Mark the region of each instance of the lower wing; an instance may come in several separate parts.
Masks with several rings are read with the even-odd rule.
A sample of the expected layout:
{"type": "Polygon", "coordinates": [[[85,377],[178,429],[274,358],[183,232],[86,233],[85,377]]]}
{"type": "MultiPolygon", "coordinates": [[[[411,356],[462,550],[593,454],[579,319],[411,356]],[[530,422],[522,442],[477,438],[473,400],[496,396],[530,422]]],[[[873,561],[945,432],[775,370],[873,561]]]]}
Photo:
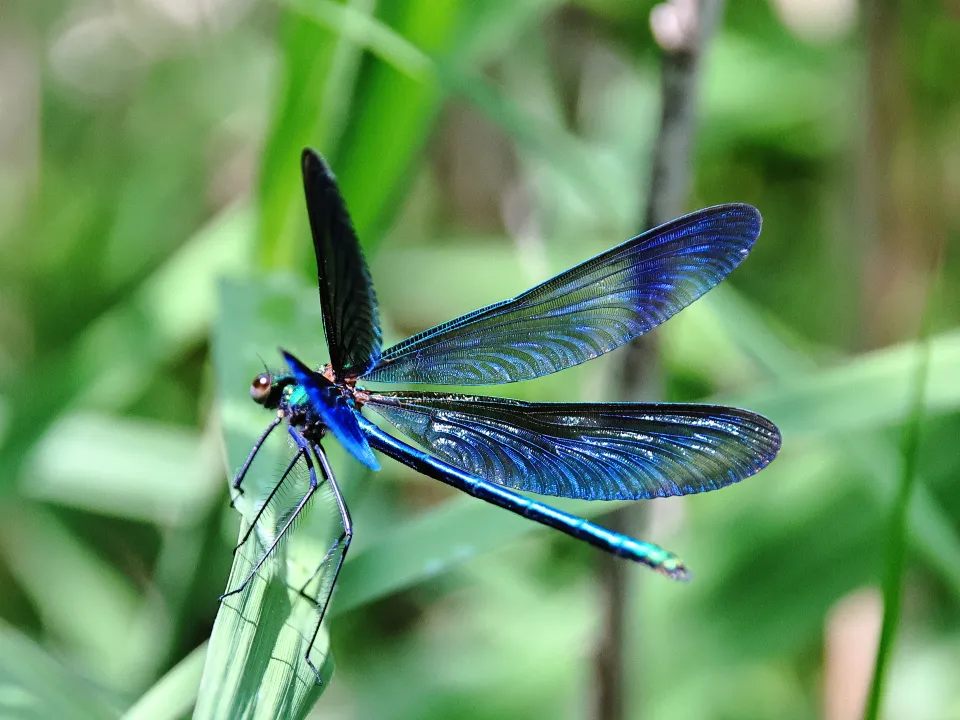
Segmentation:
{"type": "Polygon", "coordinates": [[[775,425],[760,415],[736,408],[691,404],[598,403],[532,403],[492,397],[423,392],[363,392],[364,404],[391,422],[399,431],[455,467],[501,486],[551,496],[596,500],[631,500],[698,493],[721,488],[754,474],[771,462],[780,449],[781,437],[775,425]]]}

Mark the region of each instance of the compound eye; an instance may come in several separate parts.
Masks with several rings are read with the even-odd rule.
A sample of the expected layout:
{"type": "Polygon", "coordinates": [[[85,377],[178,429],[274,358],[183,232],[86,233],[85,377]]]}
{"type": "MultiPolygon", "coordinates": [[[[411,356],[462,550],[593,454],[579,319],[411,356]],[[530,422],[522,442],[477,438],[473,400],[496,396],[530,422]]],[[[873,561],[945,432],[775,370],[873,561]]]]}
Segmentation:
{"type": "Polygon", "coordinates": [[[253,381],[250,388],[250,395],[255,402],[262,405],[268,400],[272,387],[272,376],[268,373],[261,373],[253,381]]]}

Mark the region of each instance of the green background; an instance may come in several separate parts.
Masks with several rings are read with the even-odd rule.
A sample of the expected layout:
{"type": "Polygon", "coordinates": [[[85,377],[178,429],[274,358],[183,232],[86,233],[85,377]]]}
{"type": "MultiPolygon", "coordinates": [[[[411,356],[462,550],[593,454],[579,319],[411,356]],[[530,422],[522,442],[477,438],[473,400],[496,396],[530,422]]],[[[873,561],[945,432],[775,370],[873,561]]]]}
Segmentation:
{"type": "MultiPolygon", "coordinates": [[[[318,365],[325,360],[297,162],[303,145],[322,150],[337,174],[372,270],[388,342],[515,293],[640,231],[658,125],[660,53],[648,26],[653,2],[514,0],[126,2],[7,0],[0,12],[0,715],[18,717],[177,717],[190,714],[238,528],[224,479],[269,417],[245,398],[250,380],[282,345],[318,365]]],[[[921,317],[930,306],[929,361],[908,527],[902,615],[884,692],[884,718],[960,719],[960,251],[960,12],[951,2],[729,1],[703,62],[688,209],[732,200],[759,207],[765,224],[756,249],[729,281],[654,333],[659,351],[648,398],[723,401],[765,413],[783,429],[784,451],[767,471],[721,493],[647,503],[636,532],[679,553],[693,570],[694,582],[678,585],[637,567],[629,570],[622,670],[627,718],[859,718],[874,661],[891,514],[903,472],[903,425],[916,409],[921,317]]],[[[356,536],[329,627],[338,670],[313,713],[330,718],[597,718],[597,648],[604,629],[608,566],[593,549],[457,495],[386,460],[376,476],[334,453],[354,516],[356,536]]],[[[531,400],[620,400],[622,350],[573,370],[493,392],[531,400]]],[[[610,508],[563,504],[593,516],[610,508]]]]}

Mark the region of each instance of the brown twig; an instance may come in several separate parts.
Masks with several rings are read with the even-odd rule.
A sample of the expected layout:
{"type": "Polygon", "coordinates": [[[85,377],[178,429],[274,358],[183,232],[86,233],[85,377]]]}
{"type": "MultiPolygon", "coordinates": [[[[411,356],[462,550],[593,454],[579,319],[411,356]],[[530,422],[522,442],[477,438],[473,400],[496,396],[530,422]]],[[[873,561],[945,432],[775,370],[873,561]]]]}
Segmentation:
{"type": "MultiPolygon", "coordinates": [[[[654,227],[682,213],[690,182],[690,160],[696,116],[700,61],[707,39],[712,35],[721,11],[721,0],[670,0],[655,7],[651,13],[651,29],[656,40],[664,51],[661,73],[661,119],[652,164],[650,185],[643,222],[644,229],[654,227]]],[[[626,656],[628,627],[626,614],[631,606],[629,565],[615,558],[604,558],[600,564],[601,580],[606,598],[604,629],[596,656],[597,683],[595,716],[600,720],[621,720],[627,716],[627,690],[637,693],[636,677],[627,682],[628,660],[626,656]]],[[[663,394],[659,376],[657,343],[645,335],[631,342],[624,351],[619,380],[618,400],[649,399],[663,394]]],[[[612,513],[608,520],[612,529],[633,535],[643,526],[642,506],[637,505],[612,513]]]]}

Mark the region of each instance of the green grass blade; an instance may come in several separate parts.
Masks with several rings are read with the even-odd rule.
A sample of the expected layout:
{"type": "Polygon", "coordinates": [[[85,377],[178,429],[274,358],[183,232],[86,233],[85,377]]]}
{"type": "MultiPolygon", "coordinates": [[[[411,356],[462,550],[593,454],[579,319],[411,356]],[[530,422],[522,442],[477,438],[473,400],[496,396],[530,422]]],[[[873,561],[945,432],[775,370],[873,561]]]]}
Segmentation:
{"type": "Polygon", "coordinates": [[[431,80],[435,70],[433,60],[407,39],[379,20],[355,7],[328,0],[284,0],[289,7],[333,33],[338,33],[359,47],[368,50],[385,62],[412,79],[423,82],[431,80]]]}
{"type": "MultiPolygon", "coordinates": [[[[246,591],[223,600],[217,615],[207,654],[194,717],[198,720],[229,720],[243,718],[305,718],[329,682],[334,670],[325,632],[321,632],[311,658],[318,663],[325,684],[319,685],[304,657],[316,619],[315,607],[299,598],[289,586],[297,582],[286,573],[286,560],[280,558],[253,579],[246,591]]],[[[255,552],[237,552],[227,587],[237,587],[252,567],[255,552]]],[[[255,533],[248,542],[260,552],[262,548],[255,533]]]]}
{"type": "Polygon", "coordinates": [[[444,55],[454,47],[461,14],[460,2],[415,2],[381,5],[388,21],[369,16],[375,3],[364,0],[348,3],[324,2],[312,3],[289,0],[284,3],[284,65],[281,95],[266,143],[259,187],[260,219],[257,242],[262,266],[273,269],[297,267],[308,251],[301,238],[307,230],[302,211],[298,156],[302,148],[310,144],[326,154],[334,167],[359,237],[367,245],[377,242],[385,222],[399,202],[398,190],[427,134],[443,96],[430,68],[429,54],[444,55]],[[364,50],[370,50],[375,58],[362,67],[360,61],[364,50]]]}
{"type": "MultiPolygon", "coordinates": [[[[787,392],[786,402],[762,408],[769,413],[789,413],[790,402],[813,396],[813,384],[820,375],[812,358],[797,350],[798,342],[784,342],[782,328],[775,329],[746,301],[728,286],[721,286],[675,319],[664,348],[672,364],[709,366],[723,374],[730,374],[747,381],[756,370],[778,381],[778,392],[787,392]]],[[[903,352],[923,352],[913,345],[863,355],[848,372],[836,367],[830,380],[834,391],[843,394],[834,398],[835,405],[824,408],[830,415],[816,418],[820,430],[850,431],[850,440],[844,446],[866,474],[864,486],[882,508],[890,507],[898,490],[903,464],[902,449],[879,437],[851,432],[858,427],[893,426],[910,411],[910,386],[906,381],[886,390],[902,397],[895,403],[890,396],[881,404],[873,404],[873,389],[894,372],[889,364],[899,364],[905,380],[920,357],[904,358],[903,352]]],[[[960,599],[960,536],[955,528],[949,507],[938,501],[919,476],[909,509],[910,538],[919,557],[939,574],[956,598],[960,599]]],[[[960,393],[953,365],[960,357],[957,353],[959,336],[952,331],[938,338],[925,401],[927,412],[949,413],[960,393]]],[[[760,404],[770,402],[769,393],[763,393],[760,404]]],[[[788,427],[789,435],[796,433],[788,427]]]]}
{"type": "Polygon", "coordinates": [[[285,9],[280,20],[281,47],[283,52],[279,94],[263,151],[258,190],[258,210],[257,246],[260,265],[273,269],[291,269],[305,256],[306,246],[300,239],[306,227],[303,217],[299,155],[304,146],[314,146],[329,154],[334,154],[336,141],[342,128],[338,124],[348,109],[359,58],[359,49],[338,33],[309,20],[296,10],[285,9]]]}
{"type": "Polygon", "coordinates": [[[123,716],[121,720],[175,720],[186,716],[195,705],[202,671],[208,647],[205,642],[190,653],[168,672],[129,708],[123,716]]]}
{"type": "MultiPolygon", "coordinates": [[[[396,199],[396,189],[422,144],[442,98],[453,94],[474,106],[531,157],[541,158],[572,184],[602,214],[615,212],[591,149],[554,121],[547,121],[524,111],[469,66],[482,62],[495,47],[490,42],[454,44],[458,26],[468,15],[471,23],[491,23],[485,14],[498,15],[503,8],[461,8],[458,3],[411,3],[387,22],[350,6],[330,1],[286,0],[287,5],[320,28],[371,52],[377,58],[355,96],[355,122],[345,136],[343,146],[331,145],[327,151],[334,154],[334,166],[361,240],[368,248],[374,245],[396,199]],[[363,198],[363,202],[350,202],[351,198],[363,198]]],[[[530,3],[516,15],[507,14],[510,23],[531,23],[552,3],[530,3]]],[[[507,25],[501,32],[510,36],[515,29],[507,25]]]]}
{"type": "MultiPolygon", "coordinates": [[[[404,182],[415,165],[419,153],[426,141],[446,92],[431,73],[412,78],[407,67],[394,65],[396,51],[401,45],[383,47],[386,34],[372,37],[367,45],[377,45],[377,51],[361,75],[353,100],[351,122],[341,139],[332,165],[336,173],[358,235],[365,248],[375,247],[404,196],[404,182]],[[392,57],[389,62],[382,61],[383,56],[392,57]]],[[[457,41],[466,5],[460,0],[414,0],[406,3],[379,3],[377,10],[378,23],[389,28],[408,45],[420,49],[424,55],[448,62],[456,62],[457,41]]]]}
{"type": "Polygon", "coordinates": [[[100,413],[78,412],[64,416],[50,428],[31,455],[22,485],[23,494],[31,498],[114,516],[182,527],[198,522],[221,491],[219,465],[214,469],[210,452],[197,434],[181,427],[151,421],[124,419],[100,413]]]}
{"type": "Polygon", "coordinates": [[[4,624],[0,622],[0,717],[24,720],[46,720],[50,718],[61,720],[106,720],[118,717],[118,711],[102,698],[95,694],[90,685],[80,680],[76,674],[67,670],[32,641],[4,624]]]}
{"type": "MultiPolygon", "coordinates": [[[[419,84],[425,97],[421,110],[431,107],[429,96],[439,91],[444,95],[454,95],[468,102],[495,124],[520,148],[532,156],[545,160],[563,177],[574,183],[578,192],[596,206],[598,212],[613,212],[602,175],[588,147],[557,124],[524,112],[499,91],[464,66],[466,58],[441,64],[435,63],[433,57],[403,35],[378,19],[350,7],[331,1],[286,0],[288,5],[329,31],[338,33],[371,52],[404,78],[404,83],[419,84]]],[[[357,228],[363,228],[374,222],[375,214],[371,214],[368,222],[365,207],[357,207],[357,228]]],[[[344,167],[345,185],[350,187],[353,169],[344,167]]],[[[411,103],[409,91],[402,93],[407,103],[411,103]]],[[[396,126],[389,137],[396,138],[396,126]]],[[[412,115],[416,118],[416,108],[411,108],[412,115]]],[[[395,171],[399,173],[402,165],[398,164],[395,171]]],[[[368,197],[371,187],[365,185],[368,197]]],[[[411,134],[421,132],[415,128],[411,134]]]]}
{"type": "Polygon", "coordinates": [[[935,281],[930,284],[920,335],[920,347],[915,367],[910,412],[903,431],[902,448],[902,475],[890,509],[888,529],[886,535],[888,542],[883,582],[883,617],[873,676],[865,714],[866,720],[875,720],[879,717],[884,683],[900,620],[903,579],[909,542],[911,501],[917,484],[917,470],[920,451],[921,426],[925,412],[925,399],[931,360],[929,331],[936,285],[935,281]]]}
{"type": "Polygon", "coordinates": [[[19,479],[23,461],[64,408],[114,410],[136,398],[164,365],[204,340],[216,309],[216,277],[247,268],[250,263],[251,215],[244,206],[232,206],[216,216],[126,299],[94,320],[65,352],[36,363],[5,398],[8,412],[18,418],[0,445],[0,494],[8,492],[19,479]],[[71,373],[62,373],[62,367],[71,367],[71,373]],[[124,353],[118,353],[116,347],[124,347],[124,353]]]}
{"type": "Polygon", "coordinates": [[[41,504],[21,500],[4,502],[0,508],[0,547],[6,567],[43,618],[46,631],[56,638],[64,655],[81,666],[89,668],[90,676],[102,686],[117,689],[144,687],[151,681],[156,662],[155,651],[163,647],[163,640],[169,632],[168,619],[142,601],[132,581],[103,558],[87,539],[81,537],[56,513],[41,504]],[[143,613],[148,609],[153,611],[148,620],[143,613]]]}
{"type": "MultiPolygon", "coordinates": [[[[209,646],[195,718],[303,718],[313,707],[334,671],[325,630],[321,632],[311,657],[326,681],[321,687],[304,658],[317,618],[316,608],[290,588],[300,588],[321,560],[330,544],[331,518],[313,512],[291,532],[275,558],[268,561],[244,592],[229,597],[220,605],[209,646]]],[[[285,330],[297,326],[308,338],[322,338],[319,326],[311,326],[307,319],[319,310],[314,293],[282,291],[290,282],[279,283],[274,293],[263,293],[261,285],[226,281],[221,288],[222,313],[214,329],[213,360],[220,386],[218,394],[225,438],[228,477],[241,465],[255,438],[272,418],[248,399],[247,388],[257,366],[238,361],[250,359],[259,364],[258,352],[267,357],[280,343],[296,352],[300,347],[285,330]]],[[[265,445],[244,483],[245,492],[235,504],[246,526],[278,477],[289,450],[281,430],[265,445]]],[[[227,588],[237,588],[271,539],[257,531],[235,556],[227,588]]],[[[270,526],[270,511],[257,527],[270,526]]]]}

